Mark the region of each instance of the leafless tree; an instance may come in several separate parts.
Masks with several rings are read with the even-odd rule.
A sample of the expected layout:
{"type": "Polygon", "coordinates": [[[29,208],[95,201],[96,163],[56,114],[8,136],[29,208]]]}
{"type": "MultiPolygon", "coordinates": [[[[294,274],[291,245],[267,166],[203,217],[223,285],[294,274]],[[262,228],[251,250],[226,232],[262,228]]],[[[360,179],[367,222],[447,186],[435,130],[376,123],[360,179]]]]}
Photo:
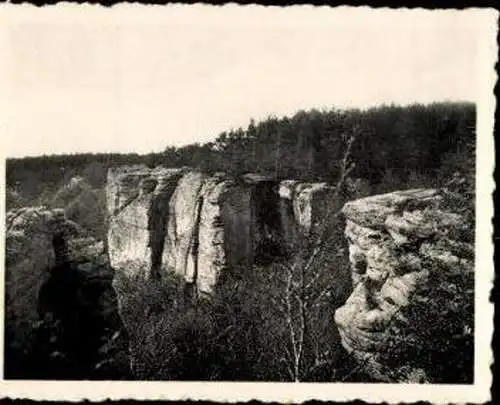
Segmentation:
{"type": "MultiPolygon", "coordinates": [[[[327,249],[329,230],[338,225],[341,206],[340,202],[347,178],[355,166],[351,159],[351,152],[353,143],[358,136],[358,130],[354,129],[346,138],[346,148],[340,166],[339,177],[331,201],[332,205],[322,223],[313,236],[313,243],[307,248],[307,255],[304,250],[299,252],[287,262],[280,265],[285,275],[284,291],[281,300],[280,307],[285,320],[289,338],[288,347],[284,347],[289,363],[287,368],[290,378],[294,381],[298,382],[313,368],[321,365],[323,360],[318,350],[314,350],[314,360],[306,365],[304,361],[304,354],[306,345],[314,345],[315,336],[309,327],[316,311],[320,311],[319,302],[329,295],[330,290],[329,285],[332,280],[330,267],[318,269],[315,265],[320,257],[327,249]]],[[[335,254],[339,256],[344,253],[338,250],[335,254]]]]}

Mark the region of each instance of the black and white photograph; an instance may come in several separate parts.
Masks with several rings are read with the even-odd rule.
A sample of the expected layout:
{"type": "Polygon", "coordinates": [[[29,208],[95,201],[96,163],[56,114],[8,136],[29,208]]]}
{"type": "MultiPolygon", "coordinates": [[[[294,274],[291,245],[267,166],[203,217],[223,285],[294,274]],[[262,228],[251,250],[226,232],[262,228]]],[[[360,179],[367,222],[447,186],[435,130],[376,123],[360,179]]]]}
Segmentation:
{"type": "Polygon", "coordinates": [[[41,8],[10,5],[0,9],[0,108],[5,118],[0,130],[5,175],[3,179],[3,344],[1,393],[11,397],[38,399],[158,398],[300,400],[313,398],[463,402],[488,401],[491,382],[493,307],[488,301],[493,278],[492,238],[494,147],[493,126],[497,12],[490,9],[441,10],[295,6],[286,7],[185,5],[104,7],[60,4],[41,8]]]}

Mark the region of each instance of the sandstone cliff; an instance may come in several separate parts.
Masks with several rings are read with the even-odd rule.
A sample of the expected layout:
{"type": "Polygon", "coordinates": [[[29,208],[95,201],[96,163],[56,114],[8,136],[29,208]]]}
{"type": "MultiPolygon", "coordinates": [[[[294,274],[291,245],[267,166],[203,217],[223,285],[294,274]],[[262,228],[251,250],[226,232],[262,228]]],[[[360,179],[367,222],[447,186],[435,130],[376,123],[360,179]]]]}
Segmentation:
{"type": "Polygon", "coordinates": [[[347,203],[343,209],[346,219],[345,233],[349,243],[349,250],[354,290],[343,306],[336,311],[335,320],[340,332],[343,346],[359,359],[369,359],[381,349],[389,338],[391,320],[398,316],[405,307],[412,304],[412,297],[417,289],[428,282],[430,269],[451,269],[456,272],[473,272],[474,247],[470,244],[462,241],[456,236],[468,225],[461,216],[448,210],[441,192],[437,190],[418,189],[373,196],[347,203]]]}
{"type": "Polygon", "coordinates": [[[176,183],[181,174],[181,170],[167,170],[161,173],[153,172],[144,166],[120,168],[121,170],[110,170],[108,174],[107,193],[108,221],[108,230],[107,239],[110,261],[112,267],[126,273],[130,277],[139,275],[148,276],[154,262],[158,261],[158,249],[162,250],[164,235],[165,220],[168,216],[168,205],[171,194],[176,187],[176,183]],[[157,185],[161,177],[161,185],[157,185]]]}
{"type": "Polygon", "coordinates": [[[140,277],[144,279],[157,278],[163,272],[172,271],[184,278],[187,283],[195,284],[199,291],[210,293],[216,282],[218,274],[230,263],[236,264],[252,256],[250,190],[237,184],[225,175],[210,176],[193,170],[137,167],[125,167],[109,172],[107,189],[109,221],[108,242],[111,264],[129,278],[140,277]]]}
{"type": "Polygon", "coordinates": [[[325,183],[309,183],[285,181],[280,184],[270,178],[250,173],[237,180],[223,173],[209,175],[189,169],[149,168],[145,166],[130,166],[109,170],[107,187],[108,233],[107,239],[111,264],[129,279],[136,277],[145,279],[157,278],[164,272],[170,271],[176,273],[202,293],[211,293],[221,272],[229,265],[233,268],[260,260],[266,260],[293,250],[293,246],[300,235],[308,234],[321,220],[328,208],[334,189],[325,183]]]}

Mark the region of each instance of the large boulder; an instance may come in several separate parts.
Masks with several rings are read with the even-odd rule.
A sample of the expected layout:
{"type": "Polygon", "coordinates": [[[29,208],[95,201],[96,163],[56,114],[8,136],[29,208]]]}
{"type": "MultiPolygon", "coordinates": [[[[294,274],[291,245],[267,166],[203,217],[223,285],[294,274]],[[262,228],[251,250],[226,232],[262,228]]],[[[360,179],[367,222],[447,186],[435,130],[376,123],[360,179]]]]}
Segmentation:
{"type": "Polygon", "coordinates": [[[392,338],[390,324],[397,317],[410,305],[417,290],[428,282],[430,269],[435,268],[468,272],[473,271],[473,245],[456,240],[460,230],[468,225],[460,215],[448,211],[441,191],[432,189],[415,189],[368,197],[347,203],[343,209],[346,220],[345,234],[349,243],[349,252],[354,290],[343,306],[336,310],[335,321],[339,330],[343,346],[366,364],[370,363],[372,371],[377,369],[372,361],[388,339],[392,338]]]}

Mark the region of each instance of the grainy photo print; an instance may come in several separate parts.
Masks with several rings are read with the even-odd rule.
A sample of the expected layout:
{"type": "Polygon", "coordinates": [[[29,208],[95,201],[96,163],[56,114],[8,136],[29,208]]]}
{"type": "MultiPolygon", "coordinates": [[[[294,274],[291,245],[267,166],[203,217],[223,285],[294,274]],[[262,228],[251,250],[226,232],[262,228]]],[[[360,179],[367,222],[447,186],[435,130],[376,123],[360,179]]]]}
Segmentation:
{"type": "Polygon", "coordinates": [[[493,277],[492,220],[493,126],[497,12],[486,9],[448,10],[238,6],[178,5],[155,7],[136,5],[98,6],[61,4],[41,8],[7,5],[0,7],[0,105],[6,113],[1,144],[5,164],[3,222],[3,377],[0,387],[2,396],[38,399],[181,398],[234,401],[251,399],[297,402],[308,399],[386,401],[483,402],[489,399],[493,309],[488,301],[493,277]]]}

